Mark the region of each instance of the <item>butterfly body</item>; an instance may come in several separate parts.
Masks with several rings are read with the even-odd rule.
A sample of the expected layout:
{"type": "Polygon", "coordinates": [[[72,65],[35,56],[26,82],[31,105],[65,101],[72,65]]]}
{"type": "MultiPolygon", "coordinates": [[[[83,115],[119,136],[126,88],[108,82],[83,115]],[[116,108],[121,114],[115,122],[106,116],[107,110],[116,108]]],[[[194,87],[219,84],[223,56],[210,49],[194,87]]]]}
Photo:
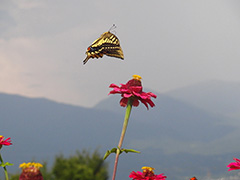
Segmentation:
{"type": "Polygon", "coordinates": [[[87,49],[86,54],[87,56],[83,62],[83,64],[86,64],[89,59],[92,58],[102,58],[104,54],[105,55],[122,59],[124,59],[124,57],[122,49],[121,49],[119,40],[115,35],[108,31],[102,34],[101,37],[94,41],[87,49]]]}

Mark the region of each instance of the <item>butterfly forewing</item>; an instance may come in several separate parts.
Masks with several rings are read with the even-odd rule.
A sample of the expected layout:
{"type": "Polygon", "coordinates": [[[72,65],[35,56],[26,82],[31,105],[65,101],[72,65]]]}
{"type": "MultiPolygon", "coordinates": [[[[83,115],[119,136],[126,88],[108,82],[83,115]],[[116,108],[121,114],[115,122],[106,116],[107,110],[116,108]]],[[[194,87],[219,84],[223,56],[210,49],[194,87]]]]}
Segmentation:
{"type": "Polygon", "coordinates": [[[87,56],[83,62],[83,64],[87,64],[85,63],[91,58],[96,58],[103,57],[104,54],[108,56],[124,59],[123,51],[122,50],[120,46],[120,43],[118,39],[115,35],[108,31],[102,34],[101,37],[94,41],[91,46],[89,46],[86,52],[87,56]]]}

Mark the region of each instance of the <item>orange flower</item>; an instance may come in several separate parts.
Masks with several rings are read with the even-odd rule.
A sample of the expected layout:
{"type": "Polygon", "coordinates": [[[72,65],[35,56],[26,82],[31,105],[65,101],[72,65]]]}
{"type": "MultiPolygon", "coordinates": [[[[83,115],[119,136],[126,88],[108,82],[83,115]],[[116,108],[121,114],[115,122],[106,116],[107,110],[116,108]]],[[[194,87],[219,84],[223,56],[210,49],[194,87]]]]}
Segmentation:
{"type": "Polygon", "coordinates": [[[192,178],[189,179],[191,180],[197,180],[197,178],[196,177],[192,177],[192,178]]]}

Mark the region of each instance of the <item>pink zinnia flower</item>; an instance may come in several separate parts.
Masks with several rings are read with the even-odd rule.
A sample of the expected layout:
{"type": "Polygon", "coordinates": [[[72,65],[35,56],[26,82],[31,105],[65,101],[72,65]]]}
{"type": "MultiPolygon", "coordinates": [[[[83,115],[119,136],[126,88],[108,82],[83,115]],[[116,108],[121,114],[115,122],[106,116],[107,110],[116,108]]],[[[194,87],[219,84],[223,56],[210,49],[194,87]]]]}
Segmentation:
{"type": "Polygon", "coordinates": [[[119,84],[121,85],[120,87],[115,84],[112,84],[108,87],[113,88],[115,88],[108,94],[121,94],[122,98],[123,97],[120,101],[120,105],[124,107],[126,107],[129,98],[132,98],[133,100],[133,106],[138,106],[139,104],[139,99],[147,108],[148,110],[148,106],[149,104],[152,108],[153,107],[156,105],[152,102],[151,97],[156,98],[157,96],[151,92],[147,92],[147,93],[142,91],[141,78],[141,76],[137,75],[133,75],[133,79],[129,80],[126,84],[119,84]]]}
{"type": "Polygon", "coordinates": [[[7,146],[12,145],[11,140],[11,138],[8,138],[4,140],[5,137],[1,135],[0,136],[0,150],[2,146],[3,145],[7,146]]]}
{"type": "Polygon", "coordinates": [[[142,167],[143,171],[143,172],[138,171],[136,172],[132,171],[130,175],[128,176],[134,180],[165,180],[167,177],[162,174],[164,173],[157,175],[155,175],[153,171],[154,169],[155,168],[147,167],[142,167]]]}
{"type": "Polygon", "coordinates": [[[231,162],[227,167],[231,168],[227,170],[230,171],[240,169],[240,159],[234,158],[232,159],[236,161],[237,162],[231,162]]]}
{"type": "Polygon", "coordinates": [[[19,178],[19,180],[43,180],[43,177],[39,169],[42,167],[42,164],[38,163],[30,162],[28,163],[24,163],[20,164],[20,166],[18,167],[22,168],[22,172],[19,178]]]}

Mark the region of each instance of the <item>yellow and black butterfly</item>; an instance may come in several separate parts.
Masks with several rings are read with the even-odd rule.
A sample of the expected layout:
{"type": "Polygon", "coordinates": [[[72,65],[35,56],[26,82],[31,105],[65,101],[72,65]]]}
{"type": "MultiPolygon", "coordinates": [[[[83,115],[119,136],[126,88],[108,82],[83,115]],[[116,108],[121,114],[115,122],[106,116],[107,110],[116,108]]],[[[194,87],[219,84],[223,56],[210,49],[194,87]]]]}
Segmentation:
{"type": "Polygon", "coordinates": [[[86,52],[87,56],[83,62],[83,64],[86,64],[89,59],[92,58],[102,58],[104,54],[105,55],[122,59],[124,59],[124,57],[122,49],[121,50],[119,39],[113,34],[109,31],[104,33],[88,47],[86,52]]]}

